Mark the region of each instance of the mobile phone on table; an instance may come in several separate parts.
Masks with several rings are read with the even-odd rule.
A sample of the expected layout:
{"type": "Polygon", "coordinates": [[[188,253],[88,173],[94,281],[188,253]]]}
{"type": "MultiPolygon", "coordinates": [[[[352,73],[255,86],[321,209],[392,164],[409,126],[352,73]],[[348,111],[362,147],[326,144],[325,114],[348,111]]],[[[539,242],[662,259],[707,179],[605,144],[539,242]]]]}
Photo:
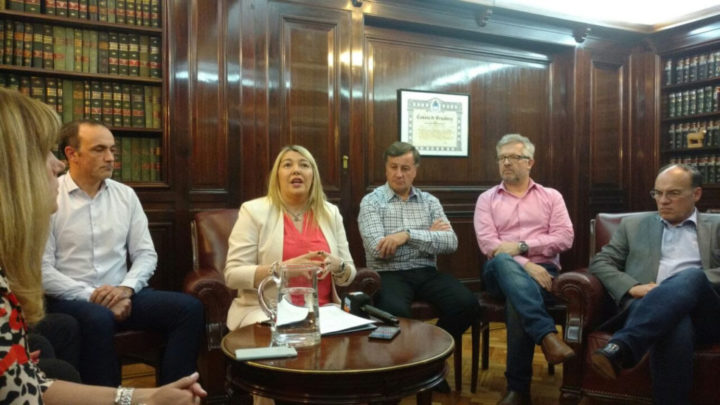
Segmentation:
{"type": "Polygon", "coordinates": [[[400,333],[400,328],[395,326],[379,326],[369,334],[369,339],[391,340],[398,334],[400,333]]]}

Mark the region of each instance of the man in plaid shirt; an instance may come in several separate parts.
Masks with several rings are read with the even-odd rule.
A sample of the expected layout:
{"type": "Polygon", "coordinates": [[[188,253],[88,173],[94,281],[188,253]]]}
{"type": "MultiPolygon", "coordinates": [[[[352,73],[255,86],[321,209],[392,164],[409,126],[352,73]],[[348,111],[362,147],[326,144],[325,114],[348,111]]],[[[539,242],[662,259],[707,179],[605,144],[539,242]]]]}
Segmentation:
{"type": "Polygon", "coordinates": [[[376,306],[397,316],[410,317],[410,304],[416,300],[427,301],[437,308],[441,314],[437,324],[453,336],[458,336],[466,330],[478,312],[478,304],[471,292],[452,275],[438,271],[436,265],[436,255],[453,253],[457,248],[458,240],[437,198],[412,186],[420,159],[419,153],[413,145],[402,142],[395,142],[384,153],[387,183],[366,195],[361,202],[358,221],[366,256],[367,265],[380,273],[382,286],[375,299],[376,306]]]}

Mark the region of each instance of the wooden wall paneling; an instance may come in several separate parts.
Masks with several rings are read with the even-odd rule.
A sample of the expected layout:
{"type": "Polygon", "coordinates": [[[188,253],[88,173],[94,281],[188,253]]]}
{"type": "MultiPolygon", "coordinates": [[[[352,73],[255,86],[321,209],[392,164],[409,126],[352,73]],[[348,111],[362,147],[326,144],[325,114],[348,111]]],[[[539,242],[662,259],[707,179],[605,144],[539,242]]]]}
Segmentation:
{"type": "Polygon", "coordinates": [[[630,58],[630,105],[628,109],[630,126],[629,137],[626,150],[627,160],[627,179],[626,183],[629,193],[628,210],[634,211],[655,210],[657,206],[649,196],[649,191],[653,188],[656,175],[660,165],[660,139],[659,128],[660,118],[658,90],[660,86],[659,71],[659,58],[653,51],[641,50],[631,53],[630,58]]]}
{"type": "Polygon", "coordinates": [[[330,201],[335,203],[348,201],[349,185],[341,168],[343,154],[347,154],[350,114],[349,94],[351,49],[350,44],[351,11],[347,10],[337,10],[271,1],[268,8],[269,18],[269,104],[271,161],[283,146],[289,144],[299,144],[308,148],[317,161],[324,189],[330,201]]]}
{"type": "Polygon", "coordinates": [[[225,101],[227,78],[225,69],[227,18],[227,1],[204,2],[193,9],[192,28],[197,35],[192,36],[190,49],[189,62],[193,66],[191,79],[193,84],[191,104],[192,142],[189,181],[191,194],[211,190],[214,197],[225,201],[228,190],[228,157],[227,106],[225,101]]]}
{"type": "Polygon", "coordinates": [[[590,123],[589,141],[590,200],[590,214],[593,215],[598,212],[611,212],[625,210],[629,192],[625,186],[626,179],[625,174],[626,165],[625,146],[627,141],[626,124],[624,109],[627,104],[625,98],[624,84],[626,75],[625,70],[625,64],[617,61],[605,61],[594,55],[590,61],[590,109],[589,113],[590,123]]]}
{"type": "Polygon", "coordinates": [[[548,160],[542,162],[553,174],[545,186],[554,188],[562,194],[575,231],[575,240],[571,250],[561,255],[562,269],[572,269],[586,264],[587,238],[583,237],[587,231],[585,207],[585,197],[587,193],[587,172],[581,169],[584,160],[587,142],[583,131],[578,131],[574,126],[574,121],[577,116],[576,111],[579,107],[575,105],[576,98],[575,63],[576,51],[574,47],[554,55],[551,66],[550,101],[551,114],[549,143],[545,145],[536,144],[536,148],[549,149],[548,160]]]}

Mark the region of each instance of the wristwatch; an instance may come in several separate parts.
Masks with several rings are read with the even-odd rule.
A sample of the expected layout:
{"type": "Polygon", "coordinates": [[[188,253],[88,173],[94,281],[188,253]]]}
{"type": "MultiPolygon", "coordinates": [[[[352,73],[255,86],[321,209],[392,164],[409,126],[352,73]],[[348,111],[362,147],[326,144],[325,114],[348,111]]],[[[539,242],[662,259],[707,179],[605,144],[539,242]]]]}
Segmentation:
{"type": "Polygon", "coordinates": [[[529,247],[526,243],[525,241],[520,241],[518,244],[518,249],[519,247],[520,254],[524,255],[528,253],[529,247]]]}

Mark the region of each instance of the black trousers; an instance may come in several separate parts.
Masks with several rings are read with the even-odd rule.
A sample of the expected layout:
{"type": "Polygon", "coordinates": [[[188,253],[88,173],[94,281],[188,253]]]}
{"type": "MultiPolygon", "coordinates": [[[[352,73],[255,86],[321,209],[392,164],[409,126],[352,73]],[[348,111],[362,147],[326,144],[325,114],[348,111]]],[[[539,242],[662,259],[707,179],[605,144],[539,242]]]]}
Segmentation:
{"type": "Polygon", "coordinates": [[[382,282],[381,289],[375,297],[376,306],[397,316],[411,318],[410,307],[412,302],[418,300],[427,301],[437,308],[441,315],[438,320],[437,325],[453,336],[457,336],[463,333],[470,325],[479,312],[478,302],[469,289],[453,276],[439,271],[432,266],[408,270],[379,272],[382,282]]]}

